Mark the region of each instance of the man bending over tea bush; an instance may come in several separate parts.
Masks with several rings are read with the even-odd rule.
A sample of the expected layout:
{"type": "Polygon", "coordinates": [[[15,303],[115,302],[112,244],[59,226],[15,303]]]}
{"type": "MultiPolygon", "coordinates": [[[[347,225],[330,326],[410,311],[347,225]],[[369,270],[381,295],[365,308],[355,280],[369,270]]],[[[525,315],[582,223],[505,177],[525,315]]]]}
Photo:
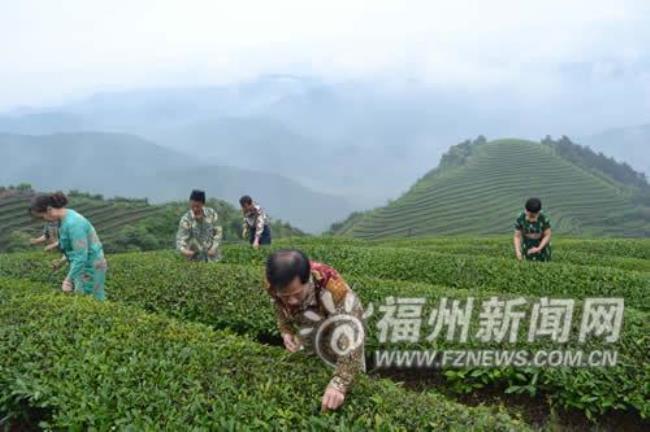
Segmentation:
{"type": "Polygon", "coordinates": [[[272,254],[268,259],[266,265],[266,288],[273,301],[279,329],[286,349],[291,352],[306,348],[308,352],[315,352],[326,362],[336,367],[335,371],[323,394],[321,405],[323,411],[334,410],[340,407],[356,374],[365,371],[363,313],[363,309],[357,297],[337,271],[327,265],[311,261],[303,252],[296,250],[280,250],[272,254]]]}
{"type": "Polygon", "coordinates": [[[266,213],[260,205],[254,202],[250,196],[245,195],[240,198],[240,204],[243,215],[243,221],[242,238],[247,239],[252,246],[256,249],[261,245],[267,245],[271,244],[271,229],[269,223],[269,219],[266,213]]]}
{"type": "Polygon", "coordinates": [[[525,210],[518,217],[515,222],[514,245],[517,259],[521,261],[525,257],[526,260],[539,261],[549,261],[551,258],[551,247],[550,243],[552,234],[550,220],[542,211],[542,202],[537,198],[530,198],[525,205],[525,210]]]}

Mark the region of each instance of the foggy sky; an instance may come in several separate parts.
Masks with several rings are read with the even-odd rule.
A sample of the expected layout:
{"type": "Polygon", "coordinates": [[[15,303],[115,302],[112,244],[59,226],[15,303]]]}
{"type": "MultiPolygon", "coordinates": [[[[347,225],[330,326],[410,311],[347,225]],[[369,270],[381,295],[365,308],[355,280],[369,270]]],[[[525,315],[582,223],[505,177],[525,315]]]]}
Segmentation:
{"type": "MultiPolygon", "coordinates": [[[[484,94],[493,105],[494,95],[504,95],[513,110],[531,111],[531,106],[568,105],[568,109],[581,112],[583,120],[564,120],[567,111],[561,109],[561,119],[548,119],[574,133],[594,132],[587,119],[591,118],[604,128],[649,122],[650,118],[650,0],[620,0],[402,1],[202,1],[182,0],[111,1],[65,0],[60,1],[0,0],[0,112],[27,106],[55,105],[99,91],[144,87],[210,85],[239,82],[268,72],[316,76],[335,81],[357,80],[377,83],[388,88],[404,80],[416,80],[428,86],[484,94]]],[[[553,117],[553,110],[546,109],[543,115],[553,117]]]]}

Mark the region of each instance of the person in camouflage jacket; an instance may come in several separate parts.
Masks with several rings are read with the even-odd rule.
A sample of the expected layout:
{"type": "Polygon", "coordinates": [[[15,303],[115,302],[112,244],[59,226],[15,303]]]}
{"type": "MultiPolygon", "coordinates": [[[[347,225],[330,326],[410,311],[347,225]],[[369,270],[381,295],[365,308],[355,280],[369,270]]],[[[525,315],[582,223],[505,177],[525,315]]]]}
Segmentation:
{"type": "Polygon", "coordinates": [[[218,261],[221,257],[219,248],[222,240],[222,228],[219,224],[217,212],[211,208],[205,207],[205,192],[197,190],[193,190],[190,199],[190,210],[184,214],[180,221],[176,239],[176,244],[177,250],[191,261],[202,261],[207,262],[214,261],[218,261]]]}
{"type": "Polygon", "coordinates": [[[246,240],[256,249],[261,245],[267,245],[271,244],[271,231],[269,223],[269,218],[264,210],[261,206],[254,202],[250,196],[245,195],[240,198],[240,204],[243,216],[242,238],[246,240]]]}
{"type": "Polygon", "coordinates": [[[520,261],[524,259],[532,261],[551,261],[551,246],[550,242],[552,236],[550,219],[542,212],[542,204],[540,200],[536,198],[530,198],[525,205],[525,211],[520,214],[517,218],[514,225],[515,231],[513,242],[517,259],[520,261]]]}

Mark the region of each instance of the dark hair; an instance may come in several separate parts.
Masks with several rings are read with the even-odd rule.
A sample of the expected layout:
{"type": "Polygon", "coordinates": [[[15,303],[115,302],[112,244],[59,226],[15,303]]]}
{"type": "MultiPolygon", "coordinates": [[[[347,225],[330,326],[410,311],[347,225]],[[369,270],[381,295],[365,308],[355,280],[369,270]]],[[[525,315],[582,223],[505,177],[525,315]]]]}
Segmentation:
{"type": "Polygon", "coordinates": [[[275,252],[269,256],[266,262],[266,278],[272,288],[277,291],[281,291],[286,288],[297,276],[302,284],[309,282],[311,268],[309,260],[306,254],[301,251],[294,249],[283,249],[275,252]]]}
{"type": "Polygon", "coordinates": [[[542,208],[542,204],[540,199],[536,198],[531,198],[526,201],[525,208],[528,211],[532,213],[538,213],[542,208]]]}
{"type": "Polygon", "coordinates": [[[38,214],[45,213],[48,207],[56,208],[57,209],[64,208],[68,203],[68,199],[66,195],[62,192],[58,192],[50,194],[42,194],[35,197],[32,201],[29,207],[29,213],[33,214],[34,213],[38,214]]]}
{"type": "Polygon", "coordinates": [[[239,200],[239,202],[242,207],[245,205],[249,205],[253,203],[253,202],[252,198],[248,195],[243,195],[239,200]]]}
{"type": "Polygon", "coordinates": [[[190,199],[192,201],[196,201],[205,204],[206,198],[205,192],[201,190],[194,190],[191,192],[190,199]]]}

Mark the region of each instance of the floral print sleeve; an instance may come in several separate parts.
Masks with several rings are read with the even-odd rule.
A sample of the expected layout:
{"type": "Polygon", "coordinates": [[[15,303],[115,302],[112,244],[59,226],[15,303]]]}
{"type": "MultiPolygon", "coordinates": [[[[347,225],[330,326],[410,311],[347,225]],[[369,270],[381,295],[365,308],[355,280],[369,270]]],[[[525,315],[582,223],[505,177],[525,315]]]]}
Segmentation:
{"type": "Polygon", "coordinates": [[[291,334],[295,334],[295,330],[291,322],[284,309],[281,305],[279,301],[274,296],[270,285],[265,276],[264,279],[264,289],[271,298],[270,298],[274,311],[276,318],[278,329],[281,334],[287,333],[291,334]]]}
{"type": "MultiPolygon", "coordinates": [[[[356,375],[360,372],[365,372],[365,361],[364,344],[362,343],[346,355],[338,356],[335,369],[333,376],[328,384],[345,394],[348,391],[356,375]]],[[[327,289],[332,295],[334,306],[337,314],[348,314],[353,316],[363,323],[363,309],[359,300],[349,287],[343,278],[338,276],[329,280],[327,284],[327,289]]]]}

